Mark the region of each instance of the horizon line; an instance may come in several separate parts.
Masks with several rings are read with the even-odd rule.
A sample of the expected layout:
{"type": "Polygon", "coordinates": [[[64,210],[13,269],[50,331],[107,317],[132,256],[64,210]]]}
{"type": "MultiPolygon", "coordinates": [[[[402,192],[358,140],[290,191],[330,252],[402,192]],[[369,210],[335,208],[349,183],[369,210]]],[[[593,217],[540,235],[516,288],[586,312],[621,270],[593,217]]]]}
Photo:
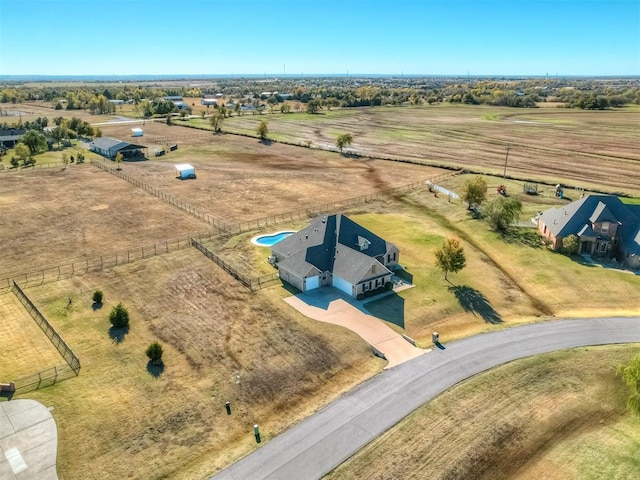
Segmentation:
{"type": "Polygon", "coordinates": [[[58,79],[78,78],[93,79],[161,79],[166,80],[195,79],[228,78],[236,79],[243,78],[258,78],[271,79],[290,78],[288,79],[325,77],[332,78],[350,78],[354,77],[367,78],[537,78],[613,78],[640,79],[640,74],[551,74],[459,74],[440,74],[396,73],[309,73],[302,73],[238,73],[210,74],[203,73],[195,74],[180,73],[162,74],[146,74],[142,73],[136,74],[0,74],[0,80],[58,79]]]}

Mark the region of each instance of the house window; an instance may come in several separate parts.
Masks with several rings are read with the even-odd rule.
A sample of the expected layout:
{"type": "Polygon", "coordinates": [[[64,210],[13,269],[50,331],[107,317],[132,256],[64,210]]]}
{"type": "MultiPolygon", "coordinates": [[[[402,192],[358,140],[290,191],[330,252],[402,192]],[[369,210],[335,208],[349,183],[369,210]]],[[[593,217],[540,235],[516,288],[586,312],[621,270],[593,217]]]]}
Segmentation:
{"type": "Polygon", "coordinates": [[[387,263],[391,262],[391,254],[388,254],[387,259],[387,263]]]}
{"type": "Polygon", "coordinates": [[[396,256],[396,252],[394,252],[393,255],[393,261],[395,262],[397,257],[396,256]]]}
{"type": "Polygon", "coordinates": [[[601,232],[603,233],[607,233],[609,229],[609,224],[607,222],[603,222],[601,226],[601,232]]]}
{"type": "Polygon", "coordinates": [[[363,284],[363,291],[365,291],[369,290],[369,286],[368,283],[364,283],[366,284],[363,284]]]}
{"type": "Polygon", "coordinates": [[[605,243],[601,243],[600,246],[599,251],[601,252],[605,252],[606,250],[606,248],[607,244],[605,243]]]}

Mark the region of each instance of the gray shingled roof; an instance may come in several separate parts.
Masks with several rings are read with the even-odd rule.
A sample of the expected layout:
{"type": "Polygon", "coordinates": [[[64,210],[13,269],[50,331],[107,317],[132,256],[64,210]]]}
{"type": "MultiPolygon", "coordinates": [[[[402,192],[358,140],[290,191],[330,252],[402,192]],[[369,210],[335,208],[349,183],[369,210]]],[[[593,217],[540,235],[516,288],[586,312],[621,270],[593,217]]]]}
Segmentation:
{"type": "Polygon", "coordinates": [[[0,130],[0,136],[11,136],[9,137],[17,136],[21,136],[25,134],[26,133],[26,129],[22,128],[23,129],[15,128],[3,128],[1,129],[0,130]]]}
{"type": "Polygon", "coordinates": [[[306,278],[310,276],[314,276],[323,273],[318,268],[312,265],[305,260],[304,252],[300,252],[290,257],[286,258],[278,262],[278,266],[292,273],[300,278],[306,278]]]}
{"type": "Polygon", "coordinates": [[[0,140],[1,142],[8,141],[12,141],[16,142],[24,135],[2,135],[1,137],[0,135],[0,140]]]}
{"type": "Polygon", "coordinates": [[[134,149],[147,148],[142,145],[138,145],[123,141],[106,137],[100,137],[93,140],[90,145],[92,145],[99,149],[104,150],[121,151],[129,149],[134,149]]]}
{"type": "Polygon", "coordinates": [[[375,272],[390,272],[375,258],[385,255],[393,245],[341,214],[316,217],[309,226],[290,236],[273,246],[271,251],[280,259],[277,264],[303,278],[308,275],[329,271],[354,284],[361,280],[365,274],[373,268],[375,272]],[[366,249],[360,251],[358,237],[366,239],[369,243],[366,249]]]}
{"type": "Polygon", "coordinates": [[[333,274],[336,275],[352,284],[356,284],[366,278],[367,279],[385,275],[390,271],[377,260],[359,251],[349,248],[339,247],[336,251],[336,259],[334,266],[333,274]]]}

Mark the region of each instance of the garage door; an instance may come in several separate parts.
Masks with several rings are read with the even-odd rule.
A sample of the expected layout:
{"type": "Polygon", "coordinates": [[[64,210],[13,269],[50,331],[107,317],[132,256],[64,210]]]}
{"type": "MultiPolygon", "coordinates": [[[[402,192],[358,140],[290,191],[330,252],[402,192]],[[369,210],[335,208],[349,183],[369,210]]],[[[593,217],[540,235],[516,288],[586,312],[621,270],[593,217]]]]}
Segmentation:
{"type": "Polygon", "coordinates": [[[345,280],[338,277],[334,275],[333,278],[333,286],[337,288],[351,296],[353,295],[353,288],[351,284],[345,280]]]}
{"type": "Polygon", "coordinates": [[[313,276],[315,277],[310,277],[306,278],[305,288],[305,292],[313,289],[319,288],[319,276],[313,276]]]}

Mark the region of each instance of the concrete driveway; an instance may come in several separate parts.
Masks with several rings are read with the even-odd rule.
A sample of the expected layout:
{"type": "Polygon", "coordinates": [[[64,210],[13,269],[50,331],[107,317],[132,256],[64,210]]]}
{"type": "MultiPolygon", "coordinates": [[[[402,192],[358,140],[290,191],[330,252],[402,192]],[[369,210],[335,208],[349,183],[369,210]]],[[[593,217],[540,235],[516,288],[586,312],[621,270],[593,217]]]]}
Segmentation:
{"type": "Polygon", "coordinates": [[[415,347],[377,317],[370,315],[362,304],[334,287],[324,287],[283,299],[290,305],[307,317],[320,321],[337,325],[350,329],[357,334],[378,351],[383,353],[388,362],[387,369],[424,354],[427,350],[415,347]]]}
{"type": "Polygon", "coordinates": [[[56,466],[57,446],[57,431],[55,422],[48,408],[34,400],[20,399],[0,403],[0,480],[57,480],[56,466]]]}

